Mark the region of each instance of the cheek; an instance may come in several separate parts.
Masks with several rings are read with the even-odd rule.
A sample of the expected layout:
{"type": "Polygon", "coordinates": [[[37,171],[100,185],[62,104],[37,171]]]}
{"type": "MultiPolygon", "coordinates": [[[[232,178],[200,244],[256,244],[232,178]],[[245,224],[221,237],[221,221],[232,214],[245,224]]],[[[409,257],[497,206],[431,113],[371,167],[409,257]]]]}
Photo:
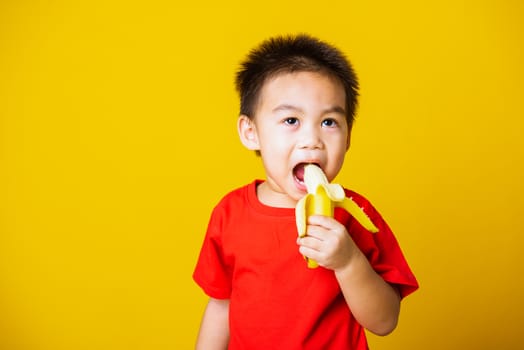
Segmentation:
{"type": "Polygon", "coordinates": [[[349,138],[344,135],[340,135],[335,138],[332,139],[329,145],[331,153],[334,154],[345,154],[347,151],[349,147],[349,138]]]}
{"type": "Polygon", "coordinates": [[[263,143],[261,149],[261,153],[265,160],[267,162],[271,164],[278,164],[282,162],[282,160],[285,156],[285,152],[282,145],[277,142],[273,142],[271,141],[263,143]]]}
{"type": "Polygon", "coordinates": [[[335,175],[339,172],[343,165],[347,151],[347,146],[348,146],[345,140],[343,141],[345,142],[339,142],[335,145],[333,145],[333,147],[330,151],[330,163],[330,169],[332,174],[335,175]]]}
{"type": "Polygon", "coordinates": [[[273,137],[264,142],[261,148],[261,153],[266,169],[271,169],[271,173],[280,173],[286,170],[288,165],[288,161],[290,153],[290,149],[286,143],[278,140],[278,138],[273,137]]]}
{"type": "Polygon", "coordinates": [[[277,153],[284,152],[289,147],[290,141],[289,137],[277,131],[270,131],[272,132],[261,133],[260,136],[261,147],[266,149],[269,151],[277,153]]]}

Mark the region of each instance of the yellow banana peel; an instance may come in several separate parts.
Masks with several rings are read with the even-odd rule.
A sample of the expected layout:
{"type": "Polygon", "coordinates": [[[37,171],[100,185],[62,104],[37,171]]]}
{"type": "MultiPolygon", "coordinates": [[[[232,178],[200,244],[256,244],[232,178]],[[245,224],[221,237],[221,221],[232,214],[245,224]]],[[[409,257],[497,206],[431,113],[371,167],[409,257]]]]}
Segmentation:
{"type": "MultiPolygon", "coordinates": [[[[321,168],[314,164],[307,164],[304,169],[304,180],[307,190],[307,194],[302,198],[298,202],[295,209],[296,219],[296,224],[299,237],[306,237],[307,221],[309,216],[314,215],[321,215],[333,217],[335,207],[340,207],[344,209],[351,215],[367,230],[374,233],[378,232],[378,228],[373,223],[364,211],[350,198],[346,197],[343,187],[338,184],[330,184],[327,179],[321,168]]],[[[314,268],[318,267],[318,263],[311,259],[305,257],[308,268],[314,268]]]]}

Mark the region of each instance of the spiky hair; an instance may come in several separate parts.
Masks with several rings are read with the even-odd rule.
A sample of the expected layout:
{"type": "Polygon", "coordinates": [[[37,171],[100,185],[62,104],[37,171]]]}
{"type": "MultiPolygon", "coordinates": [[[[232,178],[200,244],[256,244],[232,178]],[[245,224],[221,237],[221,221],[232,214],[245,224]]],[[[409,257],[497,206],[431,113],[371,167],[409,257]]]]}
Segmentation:
{"type": "Polygon", "coordinates": [[[240,113],[249,117],[253,118],[262,87],[267,80],[281,74],[304,71],[324,73],[339,80],[345,89],[347,119],[348,125],[352,125],[354,120],[358,101],[358,80],[350,62],[340,50],[332,45],[306,34],[299,34],[294,36],[277,36],[266,40],[249,52],[246,58],[241,64],[236,76],[235,85],[240,97],[240,113]]]}

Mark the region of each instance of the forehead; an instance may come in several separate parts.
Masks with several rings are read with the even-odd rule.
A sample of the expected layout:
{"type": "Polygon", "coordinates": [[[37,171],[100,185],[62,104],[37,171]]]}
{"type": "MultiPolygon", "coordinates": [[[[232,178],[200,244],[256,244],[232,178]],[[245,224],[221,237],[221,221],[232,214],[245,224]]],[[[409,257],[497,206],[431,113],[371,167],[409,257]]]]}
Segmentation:
{"type": "Polygon", "coordinates": [[[346,96],[344,88],[340,80],[324,72],[298,71],[300,72],[286,72],[274,75],[266,80],[263,85],[259,94],[257,104],[259,108],[269,107],[283,103],[297,106],[298,107],[313,107],[317,105],[329,108],[338,107],[345,111],[346,96]]]}

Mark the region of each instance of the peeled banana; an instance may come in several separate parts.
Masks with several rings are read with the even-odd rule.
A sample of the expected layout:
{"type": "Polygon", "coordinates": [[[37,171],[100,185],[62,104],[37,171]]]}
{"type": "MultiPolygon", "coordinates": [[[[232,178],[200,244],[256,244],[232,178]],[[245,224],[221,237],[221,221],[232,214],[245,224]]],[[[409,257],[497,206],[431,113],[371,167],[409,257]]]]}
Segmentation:
{"type": "MultiPolygon", "coordinates": [[[[306,237],[307,220],[310,215],[321,215],[333,217],[335,207],[341,207],[354,217],[364,228],[371,232],[376,233],[378,229],[362,209],[350,198],[346,197],[343,187],[338,184],[330,184],[327,179],[321,168],[314,164],[307,164],[304,169],[304,180],[307,190],[307,194],[302,198],[298,202],[295,209],[296,219],[296,224],[299,237],[306,237]]],[[[318,263],[312,259],[306,258],[308,268],[314,268],[318,267],[318,263]]]]}

